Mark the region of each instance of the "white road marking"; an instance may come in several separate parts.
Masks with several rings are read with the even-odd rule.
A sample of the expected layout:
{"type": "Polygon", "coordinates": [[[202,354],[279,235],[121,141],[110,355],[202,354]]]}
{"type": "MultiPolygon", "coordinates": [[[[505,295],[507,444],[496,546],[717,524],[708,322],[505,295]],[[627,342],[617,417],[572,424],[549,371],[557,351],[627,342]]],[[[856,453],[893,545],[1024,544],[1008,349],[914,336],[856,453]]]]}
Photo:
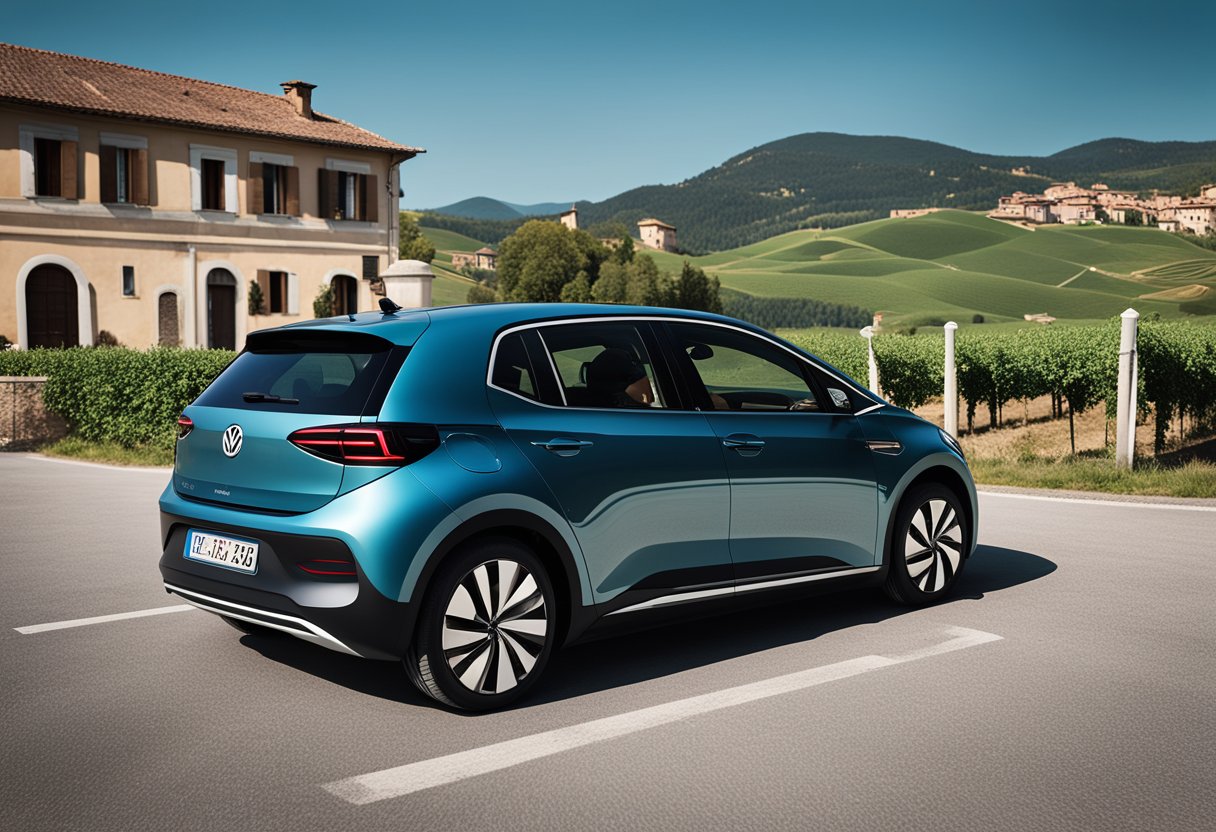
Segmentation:
{"type": "Polygon", "coordinates": [[[18,632],[22,634],[33,634],[57,630],[86,626],[142,617],[189,611],[196,609],[193,605],[184,604],[120,613],[47,623],[14,628],[18,632]]]}
{"type": "Polygon", "coordinates": [[[322,788],[339,798],[352,804],[364,805],[453,783],[581,747],[724,709],[804,689],[875,670],[1000,640],[1001,636],[968,628],[954,627],[947,630],[950,639],[927,648],[892,657],[869,655],[748,684],[474,749],[324,784],[322,788]]]}
{"type": "Polygon", "coordinates": [[[1210,512],[1216,512],[1216,506],[1204,505],[1186,505],[1174,503],[1155,503],[1126,500],[1076,498],[1003,492],[981,491],[977,494],[984,496],[1043,501],[1071,504],[1093,505],[1191,511],[1210,512]]]}

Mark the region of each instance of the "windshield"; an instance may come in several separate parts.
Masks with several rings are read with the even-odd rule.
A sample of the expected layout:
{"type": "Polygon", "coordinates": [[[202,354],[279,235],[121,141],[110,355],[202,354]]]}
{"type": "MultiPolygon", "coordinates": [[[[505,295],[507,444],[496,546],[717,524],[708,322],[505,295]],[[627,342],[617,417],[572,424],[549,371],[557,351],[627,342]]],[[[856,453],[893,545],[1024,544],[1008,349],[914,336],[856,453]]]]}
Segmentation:
{"type": "Polygon", "coordinates": [[[356,416],[363,414],[378,380],[388,361],[391,344],[373,336],[325,332],[307,333],[267,333],[250,336],[247,347],[204,392],[194,403],[199,406],[283,412],[356,416]]]}

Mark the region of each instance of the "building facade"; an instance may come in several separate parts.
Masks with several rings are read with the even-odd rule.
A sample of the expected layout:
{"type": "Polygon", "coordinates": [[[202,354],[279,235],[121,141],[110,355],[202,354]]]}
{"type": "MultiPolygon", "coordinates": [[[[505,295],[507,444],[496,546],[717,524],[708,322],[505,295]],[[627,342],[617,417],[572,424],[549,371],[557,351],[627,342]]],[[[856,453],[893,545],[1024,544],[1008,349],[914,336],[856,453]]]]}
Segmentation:
{"type": "Polygon", "coordinates": [[[654,218],[641,220],[638,225],[641,242],[643,246],[657,250],[672,252],[677,250],[676,237],[676,227],[654,218]]]}
{"type": "Polygon", "coordinates": [[[272,95],[78,57],[0,44],[0,333],[23,347],[84,345],[113,340],[128,346],[170,345],[240,348],[248,331],[314,317],[313,301],[324,286],[332,287],[334,314],[373,308],[372,281],[396,259],[399,165],[421,152],[311,109],[313,84],[285,82],[283,95],[272,95]]]}

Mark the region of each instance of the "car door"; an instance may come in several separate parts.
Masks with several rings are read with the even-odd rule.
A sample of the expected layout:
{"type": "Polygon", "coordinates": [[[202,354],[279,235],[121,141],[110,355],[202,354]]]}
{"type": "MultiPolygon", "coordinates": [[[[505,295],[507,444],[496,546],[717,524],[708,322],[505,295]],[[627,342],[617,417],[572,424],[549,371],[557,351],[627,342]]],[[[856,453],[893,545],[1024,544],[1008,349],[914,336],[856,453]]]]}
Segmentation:
{"type": "Polygon", "coordinates": [[[846,411],[847,405],[833,406],[811,379],[805,360],[780,345],[739,328],[699,323],[673,322],[666,324],[673,360],[724,448],[731,488],[731,523],[730,546],[737,581],[741,587],[747,583],[847,569],[870,568],[875,564],[878,498],[874,464],[856,417],[846,411]]]}
{"type": "Polygon", "coordinates": [[[609,611],[634,606],[656,606],[680,601],[685,593],[730,594],[733,576],[729,544],[730,490],[719,440],[700,413],[679,407],[673,377],[665,364],[656,361],[656,340],[646,320],[591,320],[549,324],[506,333],[497,340],[488,396],[501,425],[545,479],[560,504],[582,548],[597,603],[609,603],[609,611]]]}

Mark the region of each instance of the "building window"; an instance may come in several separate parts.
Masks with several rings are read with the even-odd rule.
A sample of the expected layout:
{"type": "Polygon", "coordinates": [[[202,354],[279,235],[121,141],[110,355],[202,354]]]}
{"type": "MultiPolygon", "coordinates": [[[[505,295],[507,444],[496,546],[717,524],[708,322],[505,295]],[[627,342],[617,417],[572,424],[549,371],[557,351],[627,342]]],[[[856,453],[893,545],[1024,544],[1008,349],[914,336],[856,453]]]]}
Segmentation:
{"type": "Polygon", "coordinates": [[[319,194],[319,215],[326,219],[378,222],[378,177],[370,173],[338,168],[320,169],[319,194]]]}
{"type": "Polygon", "coordinates": [[[205,210],[224,211],[226,202],[225,197],[225,190],[224,161],[216,159],[202,159],[201,164],[202,187],[201,192],[202,203],[201,208],[205,210]]]}
{"type": "Polygon", "coordinates": [[[258,270],[257,279],[263,295],[266,312],[270,314],[298,314],[298,293],[295,276],[284,271],[258,270]]]}
{"type": "Polygon", "coordinates": [[[41,138],[35,138],[34,147],[35,195],[40,196],[59,197],[63,195],[62,188],[62,142],[53,139],[41,138]]]}
{"type": "Polygon", "coordinates": [[[192,211],[220,211],[234,214],[238,213],[236,164],[237,156],[236,150],[201,145],[190,145],[191,203],[192,211]]]}
{"type": "Polygon", "coordinates": [[[78,199],[78,133],[75,128],[61,125],[22,124],[18,130],[21,195],[30,198],[53,198],[78,199]]]}
{"type": "Polygon", "coordinates": [[[379,276],[379,257],[376,255],[362,255],[362,275],[364,279],[371,280],[376,280],[379,276]]]}
{"type": "Polygon", "coordinates": [[[135,281],[135,271],[134,266],[124,265],[122,268],[122,292],[125,297],[134,297],[136,294],[135,281]]]}
{"type": "Polygon", "coordinates": [[[148,186],[148,168],[146,140],[139,137],[103,133],[100,140],[99,157],[101,202],[107,204],[132,204],[145,205],[149,203],[148,186]]]}
{"type": "Polygon", "coordinates": [[[263,164],[263,213],[270,214],[286,214],[286,167],[272,164],[263,164]]]}
{"type": "Polygon", "coordinates": [[[300,216],[298,168],[292,165],[293,159],[289,156],[254,151],[250,153],[250,158],[247,193],[249,213],[263,215],[300,216]]]}

